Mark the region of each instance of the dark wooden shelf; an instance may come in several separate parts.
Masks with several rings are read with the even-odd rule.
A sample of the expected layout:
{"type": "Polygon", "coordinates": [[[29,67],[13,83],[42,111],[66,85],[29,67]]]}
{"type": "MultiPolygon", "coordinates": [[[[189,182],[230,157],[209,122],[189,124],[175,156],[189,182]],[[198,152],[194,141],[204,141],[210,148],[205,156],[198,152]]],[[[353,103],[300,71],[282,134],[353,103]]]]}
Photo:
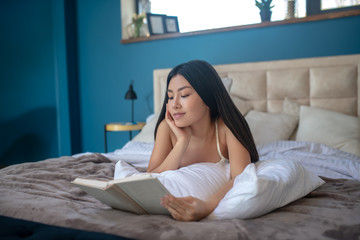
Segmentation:
{"type": "Polygon", "coordinates": [[[348,17],[360,15],[360,9],[354,9],[356,10],[351,10],[336,12],[327,13],[310,16],[302,18],[296,18],[279,21],[266,22],[254,24],[242,25],[230,27],[214,29],[204,30],[191,32],[181,33],[173,33],[169,34],[155,35],[147,37],[143,37],[130,39],[125,39],[121,40],[121,44],[127,44],[141,42],[151,41],[158,40],[175,38],[193,36],[201,35],[206,34],[217,33],[231,31],[235,31],[249,29],[259,28],[271,26],[276,26],[280,25],[300,23],[316,21],[348,17]]]}

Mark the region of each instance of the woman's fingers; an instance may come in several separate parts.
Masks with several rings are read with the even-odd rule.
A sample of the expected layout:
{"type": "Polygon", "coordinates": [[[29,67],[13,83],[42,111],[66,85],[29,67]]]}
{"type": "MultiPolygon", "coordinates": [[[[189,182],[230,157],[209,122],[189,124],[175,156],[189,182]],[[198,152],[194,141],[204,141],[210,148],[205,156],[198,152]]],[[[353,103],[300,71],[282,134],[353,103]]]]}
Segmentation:
{"type": "Polygon", "coordinates": [[[184,221],[194,221],[201,219],[206,216],[209,215],[212,210],[207,206],[207,203],[199,199],[195,198],[191,196],[179,198],[170,195],[166,195],[162,200],[162,202],[163,206],[167,208],[173,217],[174,219],[184,221]]]}
{"type": "Polygon", "coordinates": [[[193,198],[191,197],[177,198],[173,196],[169,195],[166,195],[162,200],[162,205],[167,208],[174,219],[182,221],[189,221],[194,220],[194,213],[193,198]]]}
{"type": "Polygon", "coordinates": [[[165,119],[168,124],[173,131],[176,131],[178,129],[175,124],[174,120],[171,115],[168,109],[168,105],[167,105],[165,117],[165,119]]]}
{"type": "Polygon", "coordinates": [[[179,212],[176,210],[172,208],[168,208],[169,211],[171,215],[175,220],[184,221],[184,215],[179,212]]]}
{"type": "Polygon", "coordinates": [[[171,195],[166,195],[164,198],[164,205],[167,207],[177,211],[178,212],[184,212],[187,206],[184,203],[180,198],[177,198],[171,195]]]}
{"type": "Polygon", "coordinates": [[[173,121],[172,117],[168,109],[168,103],[166,106],[166,111],[165,118],[167,122],[172,121],[173,121]]]}

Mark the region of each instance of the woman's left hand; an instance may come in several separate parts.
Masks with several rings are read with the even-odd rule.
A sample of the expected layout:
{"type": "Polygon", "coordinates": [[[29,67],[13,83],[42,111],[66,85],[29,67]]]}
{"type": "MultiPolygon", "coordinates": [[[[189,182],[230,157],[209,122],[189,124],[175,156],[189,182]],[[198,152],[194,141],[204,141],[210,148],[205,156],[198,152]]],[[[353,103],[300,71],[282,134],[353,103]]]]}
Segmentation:
{"type": "Polygon", "coordinates": [[[209,203],[196,198],[190,196],[186,197],[180,197],[178,198],[171,195],[165,195],[161,200],[161,204],[168,209],[174,219],[181,221],[194,221],[199,220],[207,216],[211,213],[213,209],[209,205],[209,203]]]}

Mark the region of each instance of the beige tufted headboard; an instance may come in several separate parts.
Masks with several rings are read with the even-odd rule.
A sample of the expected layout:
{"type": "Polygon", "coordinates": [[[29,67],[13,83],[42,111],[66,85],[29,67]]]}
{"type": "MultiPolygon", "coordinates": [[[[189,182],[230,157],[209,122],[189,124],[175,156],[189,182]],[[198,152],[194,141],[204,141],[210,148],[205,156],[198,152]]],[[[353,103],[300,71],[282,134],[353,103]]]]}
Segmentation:
{"type": "MultiPolygon", "coordinates": [[[[281,112],[283,99],[287,97],[294,101],[304,105],[309,105],[360,117],[360,54],[355,55],[349,55],[328,57],[273,61],[218,65],[214,66],[221,77],[230,77],[233,81],[229,92],[249,102],[255,110],[267,112],[281,112]]],[[[168,74],[171,69],[159,69],[154,71],[154,109],[155,113],[160,112],[166,89],[166,79],[168,74]]]]}

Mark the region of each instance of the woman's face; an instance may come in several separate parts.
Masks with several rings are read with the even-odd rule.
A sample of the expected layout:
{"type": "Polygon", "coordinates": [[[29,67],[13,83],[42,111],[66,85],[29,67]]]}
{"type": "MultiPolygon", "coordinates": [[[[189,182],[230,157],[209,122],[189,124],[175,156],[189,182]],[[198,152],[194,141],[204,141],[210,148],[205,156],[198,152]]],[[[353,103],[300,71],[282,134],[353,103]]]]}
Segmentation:
{"type": "Polygon", "coordinates": [[[195,123],[207,116],[210,116],[209,109],[195,90],[185,78],[181,75],[176,75],[170,80],[167,93],[169,98],[168,103],[168,109],[171,115],[175,122],[176,126],[181,127],[185,127],[195,123]]]}

